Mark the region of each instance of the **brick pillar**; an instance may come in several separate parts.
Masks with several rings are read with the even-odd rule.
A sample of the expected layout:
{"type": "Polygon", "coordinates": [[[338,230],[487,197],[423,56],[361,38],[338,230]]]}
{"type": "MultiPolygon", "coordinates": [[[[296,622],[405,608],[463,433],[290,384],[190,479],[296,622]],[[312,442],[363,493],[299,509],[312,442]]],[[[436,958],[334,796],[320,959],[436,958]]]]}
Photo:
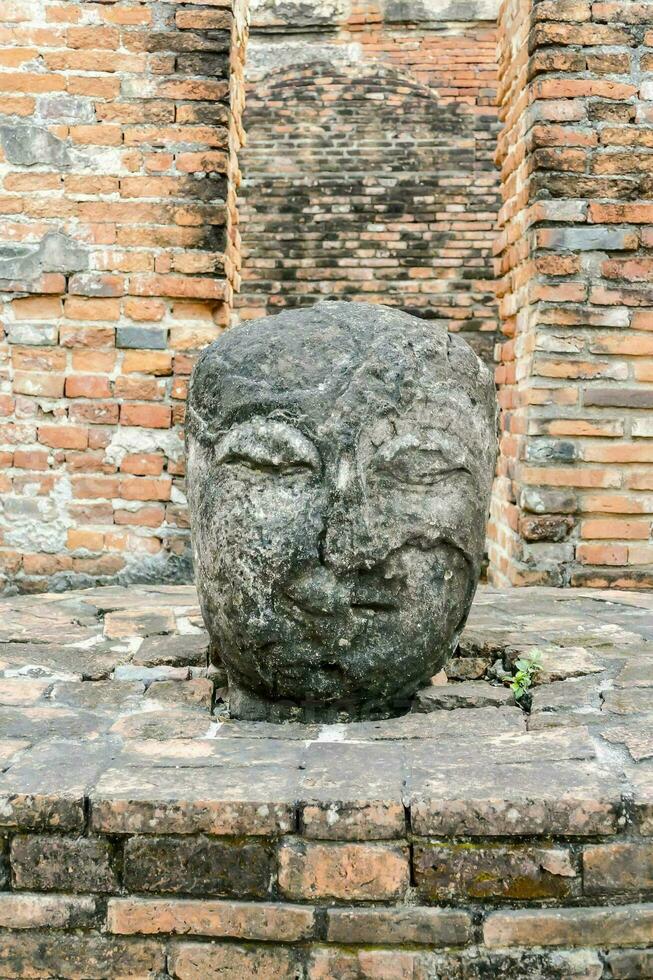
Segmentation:
{"type": "Polygon", "coordinates": [[[246,0],[129,4],[15,0],[0,38],[0,299],[3,309],[0,339],[0,585],[27,591],[113,581],[184,579],[189,576],[188,537],[183,480],[183,414],[187,380],[195,354],[228,323],[239,264],[235,192],[238,176],[246,0]]]}
{"type": "Polygon", "coordinates": [[[653,87],[653,2],[591,2],[579,0],[504,0],[500,13],[500,112],[503,129],[497,149],[503,188],[500,235],[496,249],[504,340],[499,346],[498,378],[502,411],[501,457],[490,523],[490,575],[495,583],[638,587],[653,586],[653,545],[650,540],[653,509],[653,306],[653,204],[653,87]]]}

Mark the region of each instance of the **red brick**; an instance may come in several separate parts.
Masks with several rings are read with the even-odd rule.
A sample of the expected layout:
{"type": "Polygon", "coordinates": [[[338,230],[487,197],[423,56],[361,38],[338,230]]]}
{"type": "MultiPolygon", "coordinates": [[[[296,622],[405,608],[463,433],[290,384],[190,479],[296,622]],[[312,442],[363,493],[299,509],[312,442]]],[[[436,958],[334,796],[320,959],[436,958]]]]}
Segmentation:
{"type": "Polygon", "coordinates": [[[152,374],[156,376],[166,376],[172,374],[172,355],[166,352],[152,351],[126,351],[124,357],[122,369],[125,374],[136,373],[152,374]]]}
{"type": "Polygon", "coordinates": [[[111,387],[108,378],[91,375],[71,375],[66,378],[65,391],[66,397],[74,398],[78,397],[87,398],[107,398],[112,396],[111,387]]]}
{"type": "Polygon", "coordinates": [[[69,418],[75,422],[83,422],[96,425],[117,423],[119,416],[119,406],[112,402],[88,402],[76,403],[71,406],[69,410],[69,418]]]}
{"type": "Polygon", "coordinates": [[[172,482],[171,478],[165,477],[159,479],[134,476],[136,477],[123,477],[120,482],[120,497],[126,500],[169,500],[172,482]]]}
{"type": "Polygon", "coordinates": [[[69,319],[91,321],[115,321],[119,319],[120,313],[120,301],[116,299],[98,298],[89,298],[78,296],[68,296],[64,303],[65,316],[69,319]]]}
{"type": "Polygon", "coordinates": [[[64,390],[64,375],[14,371],[13,390],[18,393],[51,398],[59,398],[63,396],[64,390]]]}
{"type": "Polygon", "coordinates": [[[55,448],[85,449],[88,445],[88,428],[72,425],[41,425],[38,430],[38,441],[45,445],[55,448]]]}
{"type": "Polygon", "coordinates": [[[73,496],[77,498],[87,499],[100,498],[116,498],[120,496],[120,482],[117,477],[103,476],[87,476],[81,477],[77,476],[72,478],[73,496]]]}
{"type": "Polygon", "coordinates": [[[117,356],[115,351],[77,350],[72,350],[72,364],[73,370],[83,372],[92,372],[102,374],[108,374],[113,370],[117,356]]]}
{"type": "Polygon", "coordinates": [[[161,506],[146,506],[133,510],[127,510],[117,509],[114,513],[113,517],[114,521],[117,525],[125,525],[149,527],[159,527],[163,522],[165,518],[165,509],[161,506]]]}
{"type": "Polygon", "coordinates": [[[169,406],[154,404],[123,404],[120,409],[120,421],[122,425],[138,426],[148,428],[168,428],[172,425],[171,410],[169,406]]]}
{"type": "Polygon", "coordinates": [[[651,526],[651,521],[626,520],[615,518],[597,518],[590,520],[584,520],[581,526],[581,537],[588,539],[628,539],[647,540],[650,534],[651,526]]]}
{"type": "Polygon", "coordinates": [[[164,456],[155,453],[145,454],[140,454],[129,454],[124,457],[120,464],[120,468],[121,472],[142,476],[159,476],[163,470],[164,456]]]}
{"type": "Polygon", "coordinates": [[[279,886],[282,893],[291,898],[310,900],[330,898],[352,901],[383,901],[400,899],[405,893],[409,883],[407,848],[399,845],[356,843],[345,844],[337,843],[327,844],[298,841],[284,843],[279,850],[279,886]]]}
{"type": "Polygon", "coordinates": [[[48,461],[49,455],[47,452],[35,450],[26,450],[16,449],[13,458],[13,467],[31,470],[46,470],[50,467],[48,461]]]}
{"type": "Polygon", "coordinates": [[[121,376],[116,379],[114,387],[116,398],[121,400],[125,399],[142,400],[161,401],[164,393],[163,383],[158,382],[151,378],[134,378],[121,376]]]}
{"type": "Polygon", "coordinates": [[[100,532],[81,529],[69,529],[67,533],[67,545],[71,550],[84,549],[91,551],[101,551],[104,544],[104,534],[100,532]]]}

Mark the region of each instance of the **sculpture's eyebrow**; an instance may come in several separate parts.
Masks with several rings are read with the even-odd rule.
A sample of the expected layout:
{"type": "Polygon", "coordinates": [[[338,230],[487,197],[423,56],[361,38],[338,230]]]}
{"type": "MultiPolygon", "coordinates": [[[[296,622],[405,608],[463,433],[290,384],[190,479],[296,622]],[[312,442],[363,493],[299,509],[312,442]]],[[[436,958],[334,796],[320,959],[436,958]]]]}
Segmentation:
{"type": "Polygon", "coordinates": [[[220,435],[235,425],[254,420],[284,422],[291,424],[298,425],[305,416],[304,412],[297,403],[285,398],[267,400],[245,401],[232,405],[219,419],[220,435]]]}
{"type": "Polygon", "coordinates": [[[416,452],[440,456],[443,469],[450,468],[467,469],[461,458],[462,454],[453,450],[437,441],[438,430],[431,428],[396,434],[386,440],[378,446],[377,453],[388,462],[395,458],[399,453],[412,450],[416,452]]]}

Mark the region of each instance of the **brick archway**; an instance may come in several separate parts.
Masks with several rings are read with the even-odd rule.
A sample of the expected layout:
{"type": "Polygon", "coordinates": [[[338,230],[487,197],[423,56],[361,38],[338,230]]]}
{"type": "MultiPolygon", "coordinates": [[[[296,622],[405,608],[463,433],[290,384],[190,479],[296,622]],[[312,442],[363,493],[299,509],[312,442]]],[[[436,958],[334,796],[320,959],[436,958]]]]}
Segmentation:
{"type": "Polygon", "coordinates": [[[241,156],[244,178],[239,205],[243,240],[243,289],[237,304],[244,319],[285,307],[307,305],[326,297],[391,303],[465,333],[481,353],[491,354],[494,318],[490,253],[496,204],[495,177],[478,153],[477,119],[469,105],[440,98],[437,90],[394,68],[371,62],[346,63],[341,58],[310,65],[295,65],[270,72],[249,95],[246,113],[247,148],[241,156]]]}

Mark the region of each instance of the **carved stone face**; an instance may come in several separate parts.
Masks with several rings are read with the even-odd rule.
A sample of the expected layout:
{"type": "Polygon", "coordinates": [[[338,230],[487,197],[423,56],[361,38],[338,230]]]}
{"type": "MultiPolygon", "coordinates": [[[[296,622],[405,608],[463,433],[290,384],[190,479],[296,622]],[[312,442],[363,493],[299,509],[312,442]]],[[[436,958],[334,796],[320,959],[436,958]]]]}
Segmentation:
{"type": "Polygon", "coordinates": [[[279,717],[300,705],[314,718],[333,717],[338,710],[353,718],[399,708],[449,658],[468,613],[478,579],[496,450],[494,389],[490,372],[464,342],[417,318],[384,307],[349,303],[323,303],[309,310],[290,312],[234,328],[203,352],[192,377],[188,416],[188,487],[197,582],[205,622],[230,679],[232,713],[246,718],[279,717]]]}

